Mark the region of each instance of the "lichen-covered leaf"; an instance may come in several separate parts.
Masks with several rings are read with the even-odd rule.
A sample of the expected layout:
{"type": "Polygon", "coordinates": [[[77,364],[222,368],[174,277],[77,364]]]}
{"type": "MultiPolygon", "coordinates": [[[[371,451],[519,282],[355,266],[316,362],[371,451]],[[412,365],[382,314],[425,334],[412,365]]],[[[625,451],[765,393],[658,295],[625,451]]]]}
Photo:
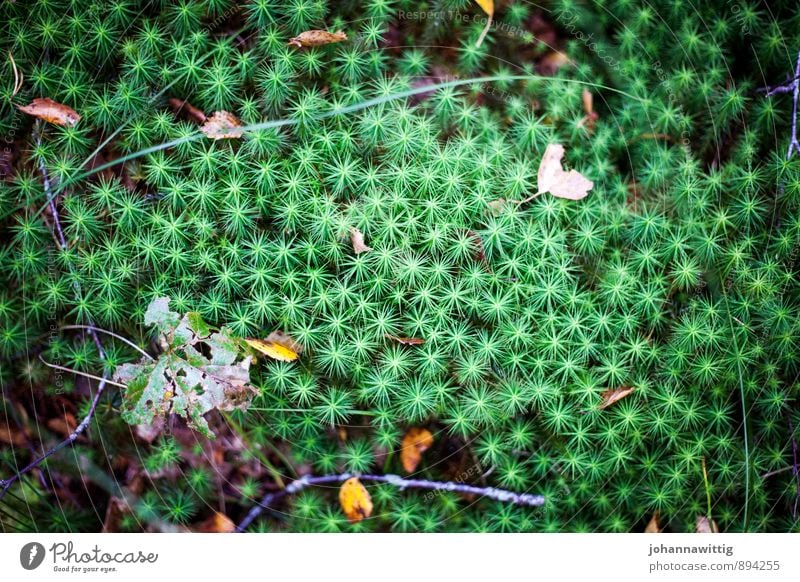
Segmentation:
{"type": "Polygon", "coordinates": [[[188,313],[182,318],[168,309],[169,298],[160,298],[153,301],[146,312],[145,321],[158,328],[165,351],[155,361],[145,358],[137,364],[122,364],[114,373],[114,380],[127,385],[123,396],[122,417],[126,422],[136,425],[148,425],[169,414],[176,414],[186,419],[190,425],[208,436],[213,436],[203,415],[214,409],[222,410],[247,409],[256,391],[250,384],[249,369],[252,359],[242,354],[239,342],[224,329],[214,333],[197,313],[188,313]]]}

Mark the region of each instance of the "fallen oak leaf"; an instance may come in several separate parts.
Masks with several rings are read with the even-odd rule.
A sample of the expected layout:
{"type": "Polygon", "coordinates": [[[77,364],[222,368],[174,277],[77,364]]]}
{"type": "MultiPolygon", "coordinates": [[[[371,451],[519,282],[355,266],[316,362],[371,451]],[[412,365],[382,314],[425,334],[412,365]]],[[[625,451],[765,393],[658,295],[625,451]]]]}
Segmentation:
{"type": "Polygon", "coordinates": [[[421,338],[403,337],[396,336],[389,334],[385,334],[385,337],[392,340],[404,345],[423,345],[425,342],[425,340],[421,338]]]}
{"type": "Polygon", "coordinates": [[[208,118],[203,111],[194,106],[186,100],[182,100],[177,98],[170,98],[168,102],[170,106],[174,111],[176,115],[184,112],[187,117],[199,124],[206,122],[208,118]]]}
{"type": "Polygon", "coordinates": [[[560,161],[564,158],[565,151],[562,145],[553,143],[547,146],[539,167],[537,177],[538,193],[516,203],[522,204],[532,200],[541,194],[549,192],[552,196],[574,200],[584,199],[593,186],[593,182],[584,177],[581,173],[573,169],[565,172],[560,161]]]}
{"type": "Polygon", "coordinates": [[[19,110],[27,114],[53,124],[63,126],[73,126],[82,118],[77,112],[68,106],[56,102],[49,98],[35,98],[28,106],[16,106],[19,110]]]}
{"type": "Polygon", "coordinates": [[[487,22],[476,43],[476,48],[479,48],[482,44],[492,24],[494,12],[494,0],[475,0],[476,4],[481,8],[488,17],[487,22]]]}
{"type": "Polygon", "coordinates": [[[616,402],[624,398],[634,391],[634,387],[623,387],[616,389],[611,389],[604,391],[601,395],[602,401],[599,407],[600,410],[604,409],[616,402]]]}
{"type": "Polygon", "coordinates": [[[213,113],[211,117],[207,118],[204,124],[199,128],[202,133],[215,140],[229,138],[241,138],[244,132],[241,128],[243,124],[236,116],[224,110],[220,110],[213,113]]]}
{"type": "Polygon", "coordinates": [[[132,425],[150,424],[173,413],[184,418],[190,426],[210,438],[214,437],[203,415],[213,410],[228,411],[247,408],[257,392],[250,384],[249,368],[252,360],[250,355],[243,354],[240,342],[225,327],[214,333],[197,312],[189,312],[182,316],[169,310],[169,297],[153,299],[145,312],[144,321],[146,326],[154,325],[159,333],[159,344],[164,351],[156,359],[146,355],[136,364],[127,363],[118,365],[111,380],[124,387],[121,417],[132,425]]]}
{"type": "Polygon", "coordinates": [[[270,333],[265,340],[251,338],[245,339],[245,343],[258,352],[276,360],[290,362],[298,359],[303,350],[302,346],[282,331],[277,330],[270,333]]]}
{"type": "Polygon", "coordinates": [[[372,248],[366,245],[364,241],[364,237],[363,233],[359,230],[354,227],[350,229],[350,238],[353,249],[356,254],[360,254],[366,252],[372,251],[372,248]]]}
{"type": "Polygon", "coordinates": [[[417,427],[410,427],[402,439],[400,455],[401,462],[406,473],[413,473],[421,461],[422,453],[428,449],[433,445],[434,438],[431,432],[425,428],[417,427]]]}
{"type": "Polygon", "coordinates": [[[353,523],[359,522],[371,515],[373,508],[373,504],[369,493],[357,477],[352,477],[344,482],[341,487],[339,493],[339,500],[341,508],[350,522],[353,523]]]}
{"type": "Polygon", "coordinates": [[[290,39],[288,44],[293,45],[299,48],[308,47],[313,47],[322,46],[328,44],[341,42],[347,40],[347,36],[344,32],[340,31],[333,33],[321,30],[310,30],[303,32],[297,36],[290,39]]]}

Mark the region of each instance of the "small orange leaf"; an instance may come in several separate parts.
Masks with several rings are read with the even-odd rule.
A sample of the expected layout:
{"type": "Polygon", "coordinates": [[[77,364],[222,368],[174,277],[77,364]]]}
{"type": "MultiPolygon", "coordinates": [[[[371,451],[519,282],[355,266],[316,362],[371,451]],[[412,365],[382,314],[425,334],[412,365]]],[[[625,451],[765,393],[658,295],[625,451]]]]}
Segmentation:
{"type": "Polygon", "coordinates": [[[389,334],[385,334],[385,338],[386,337],[399,343],[405,345],[421,345],[425,343],[425,340],[421,338],[404,337],[400,337],[389,334]]]}
{"type": "Polygon", "coordinates": [[[344,32],[340,31],[333,33],[321,30],[309,30],[302,33],[296,37],[290,39],[288,44],[296,46],[299,48],[306,47],[315,47],[347,40],[347,36],[344,32]]]}
{"type": "Polygon", "coordinates": [[[49,98],[36,98],[28,106],[17,106],[20,111],[53,124],[63,126],[73,126],[82,118],[77,112],[68,106],[58,103],[49,98]]]}
{"type": "Polygon", "coordinates": [[[350,237],[354,252],[357,254],[370,251],[373,249],[366,245],[364,241],[364,236],[362,232],[356,228],[350,228],[350,237]]]}
{"type": "Polygon", "coordinates": [[[228,138],[241,138],[244,132],[240,129],[243,125],[241,121],[235,116],[227,111],[221,110],[213,113],[200,128],[200,131],[209,137],[216,140],[228,138]]]}
{"type": "Polygon", "coordinates": [[[601,395],[602,401],[598,409],[604,409],[616,402],[624,398],[634,391],[634,387],[622,387],[617,389],[611,389],[604,391],[601,395]]]}
{"type": "Polygon", "coordinates": [[[361,483],[358,478],[354,477],[345,481],[342,485],[339,492],[339,499],[341,507],[350,522],[353,523],[359,522],[371,515],[373,508],[373,504],[368,491],[361,483]]]}
{"type": "Polygon", "coordinates": [[[226,515],[220,512],[215,512],[212,516],[196,525],[192,528],[194,532],[201,533],[231,533],[235,531],[236,527],[232,520],[226,515]]]}
{"type": "Polygon", "coordinates": [[[432,446],[434,439],[432,434],[428,429],[417,427],[411,427],[405,434],[402,441],[400,456],[404,470],[408,473],[413,473],[416,469],[422,458],[422,453],[432,446]]]}
{"type": "Polygon", "coordinates": [[[250,347],[263,354],[280,361],[293,361],[298,359],[300,353],[302,353],[302,347],[289,336],[283,332],[279,331],[274,331],[264,340],[252,338],[244,340],[250,347]]]}
{"type": "Polygon", "coordinates": [[[661,531],[659,520],[659,513],[660,512],[656,511],[647,525],[643,533],[660,533],[661,531]]]}

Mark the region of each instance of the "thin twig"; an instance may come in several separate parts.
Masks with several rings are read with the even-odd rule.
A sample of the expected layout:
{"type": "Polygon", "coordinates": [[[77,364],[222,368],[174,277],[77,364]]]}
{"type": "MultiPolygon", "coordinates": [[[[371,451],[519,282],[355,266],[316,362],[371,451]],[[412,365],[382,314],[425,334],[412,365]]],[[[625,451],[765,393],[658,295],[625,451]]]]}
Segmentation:
{"type": "Polygon", "coordinates": [[[23,475],[35,468],[49,457],[75,441],[85,430],[89,425],[104,390],[108,379],[102,378],[94,397],[89,411],[82,421],[68,437],[47,451],[8,479],[0,480],[0,500],[4,496],[13,483],[20,479],[23,475]]]}
{"type": "Polygon", "coordinates": [[[123,388],[127,387],[125,384],[119,383],[109,380],[104,376],[102,377],[80,371],[48,362],[40,354],[39,359],[42,363],[51,368],[67,372],[81,376],[101,382],[105,382],[111,385],[123,388]]]}
{"type": "Polygon", "coordinates": [[[800,152],[800,144],[797,138],[797,125],[798,103],[798,98],[800,95],[800,51],[798,54],[795,71],[795,77],[793,81],[793,107],[792,128],[791,139],[787,155],[787,159],[791,158],[794,151],[800,152]]]}
{"type": "Polygon", "coordinates": [[[540,191],[522,200],[516,201],[514,202],[518,205],[521,205],[529,202],[533,200],[543,193],[540,191]]]}
{"type": "Polygon", "coordinates": [[[72,325],[66,325],[61,327],[60,330],[79,329],[85,329],[103,333],[115,338],[125,343],[137,351],[150,360],[156,360],[151,355],[131,341],[123,336],[102,328],[88,325],[83,325],[76,324],[72,325]]]}
{"type": "MultiPolygon", "coordinates": [[[[17,481],[25,474],[35,468],[49,457],[65,447],[75,442],[90,424],[98,405],[108,383],[113,383],[108,380],[106,371],[101,378],[94,377],[100,382],[87,414],[78,426],[62,441],[7,479],[0,479],[0,500],[5,495],[13,483],[17,481]]],[[[51,182],[43,159],[39,159],[39,168],[42,174],[44,191],[49,201],[48,205],[52,215],[55,232],[61,249],[66,251],[68,247],[61,225],[55,198],[52,194],[51,182]]],[[[101,342],[92,321],[86,329],[94,342],[101,360],[105,360],[106,356],[101,342]]],[[[73,287],[78,298],[82,297],[81,287],[77,279],[73,277],[73,287]]],[[[38,120],[34,134],[37,146],[41,147],[41,138],[39,134],[39,123],[38,120]]],[[[48,364],[49,366],[72,371],[53,364],[48,364]]]]}
{"type": "Polygon", "coordinates": [[[433,481],[413,479],[405,479],[395,474],[377,475],[356,475],[348,473],[319,476],[304,476],[287,485],[285,489],[270,493],[264,496],[259,504],[252,508],[247,515],[236,528],[236,532],[243,532],[262,512],[284,497],[298,493],[309,486],[339,483],[356,476],[360,481],[386,483],[402,489],[411,488],[464,493],[479,495],[494,500],[528,506],[542,506],[545,502],[544,496],[524,493],[518,493],[492,487],[478,487],[462,483],[433,481]]]}

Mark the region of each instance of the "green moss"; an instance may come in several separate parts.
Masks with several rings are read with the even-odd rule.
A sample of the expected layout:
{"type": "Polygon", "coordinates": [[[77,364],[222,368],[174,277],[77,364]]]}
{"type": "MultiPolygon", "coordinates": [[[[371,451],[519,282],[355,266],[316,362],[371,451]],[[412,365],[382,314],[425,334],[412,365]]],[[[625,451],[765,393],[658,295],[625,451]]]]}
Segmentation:
{"type": "MultiPolygon", "coordinates": [[[[13,76],[5,63],[0,88],[0,131],[16,142],[15,173],[1,181],[0,342],[2,381],[21,399],[24,384],[47,385],[49,370],[31,369],[28,354],[43,346],[45,359],[95,374],[103,369],[93,343],[73,336],[46,343],[52,322],[100,324],[147,346],[141,317],[152,298],[169,295],[177,312],[193,311],[240,336],[262,336],[282,328],[306,348],[298,365],[264,360],[257,373],[258,396],[250,411],[237,416],[251,446],[280,449],[319,472],[400,470],[396,452],[405,425],[426,424],[437,439],[419,469],[427,479],[461,479],[549,495],[542,512],[484,502],[459,511],[460,499],[373,488],[377,518],[359,527],[397,531],[623,531],[637,528],[657,509],[674,530],[689,529],[706,506],[701,461],[707,461],[714,517],[725,530],[797,531],[791,471],[760,477],[791,464],[789,419],[797,431],[799,299],[795,274],[800,218],[800,167],[787,160],[789,102],[786,97],[766,98],[754,88],[786,77],[799,40],[791,2],[775,2],[773,25],[747,4],[734,16],[727,1],[657,9],[639,1],[551,2],[558,41],[575,62],[550,78],[510,79],[533,72],[530,62],[549,51],[526,34],[534,8],[513,4],[499,6],[498,23],[479,50],[473,46],[481,27],[443,16],[413,20],[413,2],[329,3],[321,0],[134,2],[47,1],[0,5],[3,53],[10,51],[27,79],[14,105],[44,95],[75,108],[84,118],[74,127],[41,126],[41,144],[32,139],[32,121],[10,102],[13,76]],[[587,199],[573,202],[542,196],[527,205],[489,205],[499,199],[521,199],[535,192],[537,167],[547,143],[564,143],[569,167],[577,168],[596,183],[587,199]],[[249,123],[286,118],[292,125],[249,132],[240,140],[209,141],[169,110],[167,97],[186,99],[207,113],[225,108],[249,123]],[[385,102],[343,115],[336,110],[434,80],[490,75],[502,80],[385,102]],[[324,26],[347,31],[347,42],[302,51],[285,44],[291,36],[324,26]],[[56,201],[69,250],[54,246],[39,162],[62,193],[56,201]],[[130,153],[129,161],[99,174],[85,164],[101,143],[106,161],[130,153]],[[599,411],[605,389],[633,385],[630,397],[599,411]],[[349,240],[349,228],[359,228],[372,252],[355,255],[349,240]],[[586,124],[582,90],[592,91],[598,120],[586,124]],[[399,345],[386,335],[425,338],[423,346],[399,345]],[[347,425],[346,440],[329,429],[347,425]]],[[[191,522],[212,492],[203,470],[164,471],[184,463],[165,441],[152,447],[143,464],[159,474],[143,502],[153,514],[177,523],[191,522]]],[[[294,500],[282,528],[305,531],[351,530],[329,495],[309,490],[294,500]]],[[[139,356],[127,347],[108,344],[107,370],[139,356]]],[[[469,2],[433,2],[428,9],[474,11],[469,2]]],[[[250,479],[241,490],[256,496],[259,482],[250,479]]]]}

